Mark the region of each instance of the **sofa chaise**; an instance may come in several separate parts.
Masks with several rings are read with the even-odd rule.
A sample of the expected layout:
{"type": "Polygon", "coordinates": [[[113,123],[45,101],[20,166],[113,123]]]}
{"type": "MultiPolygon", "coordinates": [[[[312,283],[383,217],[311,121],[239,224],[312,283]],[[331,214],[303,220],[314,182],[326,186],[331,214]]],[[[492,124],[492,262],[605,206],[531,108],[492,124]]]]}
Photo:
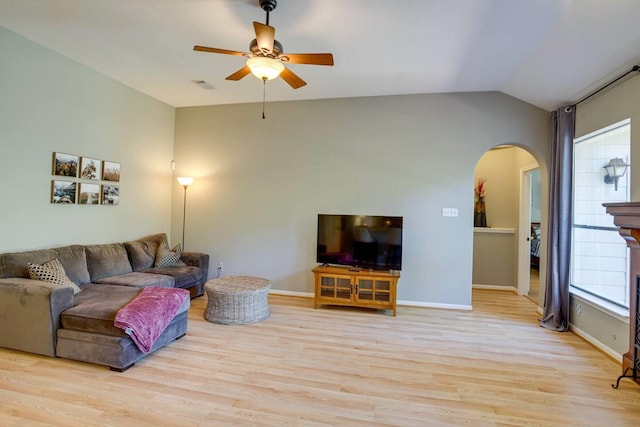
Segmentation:
{"type": "Polygon", "coordinates": [[[141,351],[125,331],[113,325],[116,314],[138,296],[146,286],[186,289],[192,298],[202,295],[208,274],[209,256],[203,253],[187,252],[180,254],[177,263],[167,266],[156,266],[159,246],[166,245],[166,234],[160,233],[133,241],[98,245],[76,245],[22,252],[0,254],[0,347],[88,362],[108,366],[111,370],[123,371],[148,354],[183,336],[187,330],[187,314],[190,304],[188,297],[153,345],[149,353],[141,351]],[[28,265],[46,263],[56,259],[60,261],[68,278],[80,288],[74,296],[74,289],[31,278],[28,265]]]}

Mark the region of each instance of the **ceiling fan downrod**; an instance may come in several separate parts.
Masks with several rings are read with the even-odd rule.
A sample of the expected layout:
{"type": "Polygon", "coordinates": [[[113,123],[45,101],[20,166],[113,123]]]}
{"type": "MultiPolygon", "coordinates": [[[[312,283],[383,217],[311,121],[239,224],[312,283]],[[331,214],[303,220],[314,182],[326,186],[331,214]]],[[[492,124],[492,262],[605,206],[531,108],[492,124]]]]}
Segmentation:
{"type": "Polygon", "coordinates": [[[259,3],[260,7],[266,12],[266,23],[265,25],[269,26],[269,13],[275,9],[277,5],[277,0],[260,0],[259,3]]]}

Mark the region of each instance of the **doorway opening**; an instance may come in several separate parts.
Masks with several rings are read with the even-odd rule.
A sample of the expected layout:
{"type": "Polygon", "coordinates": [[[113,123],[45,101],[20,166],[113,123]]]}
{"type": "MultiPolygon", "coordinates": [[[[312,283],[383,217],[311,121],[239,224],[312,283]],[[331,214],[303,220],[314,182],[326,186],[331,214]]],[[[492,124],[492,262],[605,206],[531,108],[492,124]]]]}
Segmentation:
{"type": "Polygon", "coordinates": [[[541,176],[540,167],[536,159],[525,149],[512,145],[500,145],[486,152],[477,162],[474,183],[484,181],[484,197],[487,227],[474,227],[472,280],[474,287],[501,290],[509,290],[528,297],[539,305],[540,291],[540,257],[542,238],[541,228],[542,217],[541,176]]]}
{"type": "Polygon", "coordinates": [[[518,294],[526,296],[539,304],[540,290],[540,279],[541,231],[541,180],[540,169],[537,163],[520,168],[520,196],[519,219],[519,235],[524,238],[519,239],[518,258],[518,294]]]}

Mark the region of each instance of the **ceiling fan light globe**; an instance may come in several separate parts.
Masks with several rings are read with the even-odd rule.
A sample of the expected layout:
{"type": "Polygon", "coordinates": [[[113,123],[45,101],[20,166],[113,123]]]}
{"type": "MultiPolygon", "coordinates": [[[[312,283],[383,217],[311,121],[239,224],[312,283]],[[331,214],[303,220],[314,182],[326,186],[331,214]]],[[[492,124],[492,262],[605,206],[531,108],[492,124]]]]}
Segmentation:
{"type": "Polygon", "coordinates": [[[254,76],[261,80],[270,80],[279,76],[284,69],[284,65],[278,60],[266,57],[252,57],[247,60],[247,65],[254,76]]]}

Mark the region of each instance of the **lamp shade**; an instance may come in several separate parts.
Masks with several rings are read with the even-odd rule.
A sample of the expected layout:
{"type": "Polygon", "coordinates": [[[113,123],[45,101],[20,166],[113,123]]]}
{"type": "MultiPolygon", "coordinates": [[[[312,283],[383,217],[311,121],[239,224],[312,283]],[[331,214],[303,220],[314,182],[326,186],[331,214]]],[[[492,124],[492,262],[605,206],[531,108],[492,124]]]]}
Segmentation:
{"type": "Polygon", "coordinates": [[[609,161],[609,163],[604,167],[608,175],[612,178],[619,178],[624,176],[629,165],[621,158],[614,158],[609,161]]]}
{"type": "Polygon", "coordinates": [[[182,186],[187,187],[193,183],[194,179],[193,177],[177,177],[178,182],[182,185],[182,186]]]}
{"type": "Polygon", "coordinates": [[[258,56],[247,59],[247,65],[253,75],[262,80],[270,80],[279,76],[284,69],[284,65],[280,61],[267,57],[262,57],[258,56]]]}

